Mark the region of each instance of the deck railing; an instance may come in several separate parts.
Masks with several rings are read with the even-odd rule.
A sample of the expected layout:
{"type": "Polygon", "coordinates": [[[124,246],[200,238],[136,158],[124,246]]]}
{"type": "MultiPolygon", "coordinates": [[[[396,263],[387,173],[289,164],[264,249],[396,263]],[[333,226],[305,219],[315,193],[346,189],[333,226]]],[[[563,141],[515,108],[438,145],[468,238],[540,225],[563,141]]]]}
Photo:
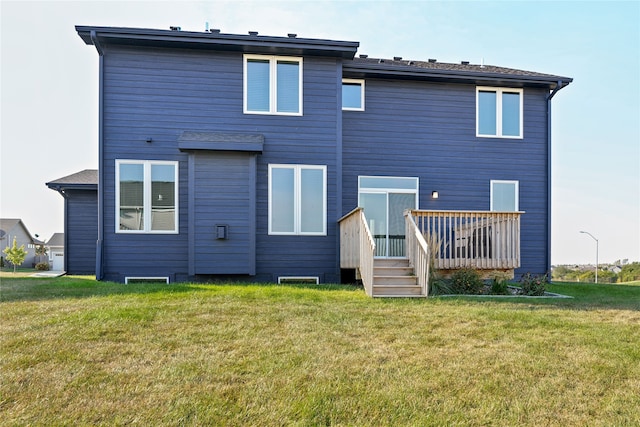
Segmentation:
{"type": "Polygon", "coordinates": [[[412,210],[410,212],[433,254],[435,268],[445,270],[464,268],[483,269],[514,269],[520,267],[520,217],[524,212],[457,211],[434,211],[412,210]]]}
{"type": "Polygon", "coordinates": [[[417,278],[417,283],[422,287],[422,295],[428,296],[429,292],[430,254],[428,245],[421,231],[417,226],[409,210],[405,214],[405,226],[406,232],[405,237],[405,251],[407,256],[417,278]]]}
{"type": "Polygon", "coordinates": [[[373,292],[373,264],[376,245],[369,228],[362,208],[356,208],[338,221],[340,225],[340,264],[341,268],[350,269],[356,269],[357,273],[362,281],[365,291],[368,296],[372,296],[373,292]]]}

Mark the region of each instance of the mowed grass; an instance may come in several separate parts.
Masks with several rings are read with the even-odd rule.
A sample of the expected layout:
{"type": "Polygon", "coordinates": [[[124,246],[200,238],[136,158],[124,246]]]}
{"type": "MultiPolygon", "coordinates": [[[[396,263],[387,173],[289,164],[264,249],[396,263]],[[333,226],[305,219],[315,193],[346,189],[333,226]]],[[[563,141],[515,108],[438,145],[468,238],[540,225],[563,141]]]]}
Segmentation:
{"type": "Polygon", "coordinates": [[[551,291],[572,295],[574,299],[452,298],[410,299],[370,299],[361,290],[348,286],[321,286],[150,284],[127,285],[98,282],[87,278],[2,279],[0,287],[0,425],[282,425],[347,425],[370,426],[426,425],[567,426],[640,426],[640,286],[560,284],[551,285],[551,291]]]}

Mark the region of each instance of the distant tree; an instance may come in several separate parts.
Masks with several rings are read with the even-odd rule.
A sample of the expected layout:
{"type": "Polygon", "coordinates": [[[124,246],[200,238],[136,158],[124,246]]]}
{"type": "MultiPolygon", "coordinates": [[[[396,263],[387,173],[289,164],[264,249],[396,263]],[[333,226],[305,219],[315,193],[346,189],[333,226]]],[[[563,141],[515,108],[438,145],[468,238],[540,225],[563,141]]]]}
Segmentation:
{"type": "Polygon", "coordinates": [[[6,260],[12,264],[14,268],[13,269],[15,274],[17,265],[19,265],[23,263],[27,255],[27,252],[24,247],[24,244],[19,247],[17,245],[17,240],[14,236],[12,248],[6,247],[3,251],[6,255],[6,260]]]}
{"type": "Polygon", "coordinates": [[[40,244],[35,246],[35,254],[39,256],[43,256],[47,255],[48,249],[44,244],[40,244]]]}
{"type": "Polygon", "coordinates": [[[555,279],[560,280],[564,279],[566,280],[568,275],[571,273],[571,270],[565,266],[558,266],[553,269],[552,274],[552,278],[555,279]]]}
{"type": "Polygon", "coordinates": [[[587,283],[591,282],[591,283],[595,282],[595,272],[592,270],[588,270],[590,271],[585,271],[580,273],[577,277],[580,282],[587,282],[587,283]]]}
{"type": "Polygon", "coordinates": [[[640,262],[635,262],[630,264],[627,264],[621,267],[621,271],[618,276],[620,282],[626,282],[640,280],[640,262]]]}
{"type": "Polygon", "coordinates": [[[598,277],[599,283],[615,283],[617,280],[617,276],[614,272],[607,270],[599,270],[598,277]]]}

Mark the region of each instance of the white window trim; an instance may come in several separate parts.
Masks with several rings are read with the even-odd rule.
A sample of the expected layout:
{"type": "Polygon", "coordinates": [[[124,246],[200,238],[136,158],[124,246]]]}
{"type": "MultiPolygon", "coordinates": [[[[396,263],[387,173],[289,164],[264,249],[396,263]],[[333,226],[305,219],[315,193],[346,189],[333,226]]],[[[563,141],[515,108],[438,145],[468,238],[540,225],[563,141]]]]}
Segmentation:
{"type": "Polygon", "coordinates": [[[523,139],[523,125],[524,121],[523,102],[524,96],[523,89],[502,87],[496,87],[478,86],[476,89],[476,136],[483,138],[523,139]],[[502,94],[503,92],[519,93],[519,136],[502,135],[502,94]],[[479,117],[480,113],[479,102],[479,93],[482,91],[496,92],[496,135],[482,134],[479,131],[479,117]]]}
{"type": "Polygon", "coordinates": [[[116,159],[115,196],[115,232],[122,234],[179,234],[179,229],[178,227],[179,223],[179,163],[175,161],[137,160],[132,160],[116,159]],[[120,164],[132,164],[143,165],[143,198],[144,218],[145,230],[120,230],[120,164]],[[151,208],[149,205],[152,192],[151,187],[151,165],[174,165],[175,200],[174,230],[150,230],[151,220],[151,208]]]}
{"type": "Polygon", "coordinates": [[[303,116],[303,58],[299,57],[276,56],[248,54],[244,54],[243,59],[243,114],[279,115],[294,116],[303,116]],[[249,110],[247,106],[247,62],[252,59],[263,60],[268,60],[270,68],[269,98],[270,102],[269,111],[257,111],[249,110]],[[277,112],[277,61],[299,62],[299,85],[298,92],[299,112],[277,112]]]}
{"type": "Polygon", "coordinates": [[[352,79],[342,78],[342,84],[348,83],[349,84],[359,84],[361,87],[361,108],[354,108],[346,107],[342,106],[342,110],[347,111],[365,111],[365,80],[361,79],[352,79]]]}
{"type": "Polygon", "coordinates": [[[293,235],[316,236],[326,236],[327,232],[327,179],[326,175],[327,169],[327,165],[283,164],[269,164],[268,173],[268,235],[293,235]],[[294,169],[294,232],[276,232],[272,230],[272,170],[275,168],[281,168],[294,169]],[[300,202],[301,198],[301,169],[317,169],[323,171],[323,205],[322,232],[303,232],[300,230],[301,224],[300,202]]]}
{"type": "Polygon", "coordinates": [[[364,193],[369,194],[376,193],[380,193],[384,194],[389,193],[396,193],[415,194],[415,205],[418,210],[419,206],[419,178],[417,177],[382,176],[358,176],[358,206],[361,206],[361,201],[360,196],[364,193]],[[361,185],[361,178],[371,178],[396,179],[414,179],[416,184],[414,189],[399,188],[391,187],[384,188],[382,187],[366,187],[361,185]]]}
{"type": "Polygon", "coordinates": [[[490,180],[490,211],[494,212],[494,200],[493,196],[494,192],[494,184],[515,184],[515,208],[514,212],[519,212],[519,180],[490,180]]]}

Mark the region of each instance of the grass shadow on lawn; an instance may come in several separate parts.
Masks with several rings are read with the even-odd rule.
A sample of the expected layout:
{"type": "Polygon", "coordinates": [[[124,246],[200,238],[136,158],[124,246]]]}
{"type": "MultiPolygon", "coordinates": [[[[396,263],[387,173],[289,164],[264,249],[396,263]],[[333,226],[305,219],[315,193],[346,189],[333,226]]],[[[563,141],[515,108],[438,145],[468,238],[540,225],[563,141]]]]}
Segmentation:
{"type": "MultiPolygon", "coordinates": [[[[223,283],[150,283],[126,284],[111,282],[100,282],[88,276],[65,276],[56,278],[2,278],[0,282],[0,302],[29,301],[88,298],[104,296],[125,295],[150,295],[157,294],[157,297],[205,291],[209,293],[226,292],[232,287],[239,290],[233,294],[243,298],[272,298],[276,300],[284,298],[303,298],[313,301],[327,298],[332,293],[331,298],[341,298],[339,292],[346,292],[350,295],[368,299],[361,287],[351,285],[329,284],[320,285],[310,284],[223,283]]],[[[548,291],[573,297],[574,298],[552,298],[500,297],[484,298],[457,296],[445,298],[455,304],[508,304],[528,309],[551,308],[574,310],[614,309],[640,311],[640,286],[628,285],[569,283],[553,283],[548,286],[548,291]]],[[[430,305],[438,301],[443,302],[444,298],[433,297],[425,299],[419,298],[382,298],[370,300],[372,304],[393,305],[413,304],[430,305]]]]}
{"type": "Polygon", "coordinates": [[[315,292],[340,291],[349,291],[354,292],[362,289],[355,286],[330,284],[325,285],[305,284],[288,284],[226,283],[143,283],[127,284],[112,282],[98,281],[88,276],[64,276],[55,278],[30,278],[26,277],[10,278],[3,277],[0,281],[0,302],[31,301],[77,298],[87,298],[103,296],[123,295],[178,294],[191,293],[204,291],[211,292],[217,288],[221,290],[230,287],[238,287],[244,291],[238,294],[248,298],[259,296],[276,295],[279,289],[287,288],[294,290],[300,290],[301,295],[315,292]]]}

